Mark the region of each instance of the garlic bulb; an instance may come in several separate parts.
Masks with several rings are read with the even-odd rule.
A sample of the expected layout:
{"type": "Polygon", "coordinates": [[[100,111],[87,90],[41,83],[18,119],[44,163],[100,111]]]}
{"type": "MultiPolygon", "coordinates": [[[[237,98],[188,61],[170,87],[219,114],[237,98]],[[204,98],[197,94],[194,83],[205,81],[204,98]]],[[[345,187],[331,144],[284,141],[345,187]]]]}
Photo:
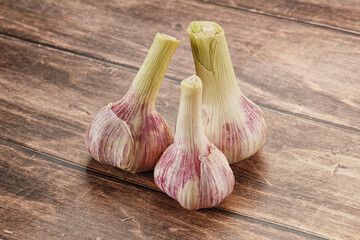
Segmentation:
{"type": "Polygon", "coordinates": [[[201,120],[201,107],[202,85],[200,78],[195,75],[181,82],[181,96],[174,143],[168,147],[156,165],[154,172],[154,178],[156,183],[159,188],[171,197],[176,200],[185,208],[192,210],[203,208],[209,208],[218,204],[228,195],[232,192],[235,180],[233,173],[226,158],[222,152],[218,149],[206,138],[201,120]]]}
{"type": "Polygon", "coordinates": [[[267,127],[263,113],[257,105],[243,95],[238,85],[231,60],[229,51],[225,37],[224,30],[217,24],[213,22],[203,21],[193,22],[187,27],[187,33],[190,39],[191,46],[197,75],[202,79],[204,87],[202,102],[203,122],[205,130],[205,134],[211,142],[215,144],[225,155],[231,164],[249,157],[253,155],[263,147],[265,143],[267,135],[267,127]]]}
{"type": "Polygon", "coordinates": [[[153,169],[161,155],[169,145],[174,141],[169,127],[165,120],[158,114],[155,108],[155,102],[164,76],[172,56],[180,42],[174,38],[163,34],[157,34],[154,40],[150,50],[144,62],[136,76],[130,88],[124,97],[116,103],[112,103],[100,110],[90,124],[86,132],[85,140],[85,144],[89,152],[97,161],[111,165],[128,171],[135,172],[145,171],[153,169]]]}

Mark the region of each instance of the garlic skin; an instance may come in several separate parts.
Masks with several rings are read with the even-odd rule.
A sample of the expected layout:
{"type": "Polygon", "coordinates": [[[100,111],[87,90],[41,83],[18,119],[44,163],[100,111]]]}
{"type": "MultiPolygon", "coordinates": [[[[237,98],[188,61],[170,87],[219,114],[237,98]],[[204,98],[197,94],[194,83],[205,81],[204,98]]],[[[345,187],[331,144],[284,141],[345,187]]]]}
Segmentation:
{"type": "Polygon", "coordinates": [[[157,112],[155,108],[155,102],[164,76],[171,59],[176,49],[180,42],[174,38],[166,35],[157,33],[147,56],[128,91],[124,97],[116,103],[111,103],[99,111],[88,127],[85,136],[85,143],[86,147],[95,160],[132,172],[138,172],[150,170],[154,168],[161,155],[169,145],[173,143],[173,138],[171,130],[166,122],[157,112]]]}
{"type": "Polygon", "coordinates": [[[225,154],[230,164],[234,163],[252,156],[264,146],[267,136],[267,126],[264,115],[260,108],[250,100],[244,96],[239,87],[236,78],[225,36],[224,31],[219,25],[214,22],[202,21],[193,22],[188,26],[187,31],[190,41],[197,75],[202,79],[204,87],[202,102],[202,116],[206,137],[225,154]]]}
{"type": "Polygon", "coordinates": [[[179,202],[184,209],[195,210],[202,208],[210,208],[216,206],[227,196],[232,192],[235,181],[233,173],[224,154],[218,149],[206,138],[201,120],[201,112],[202,84],[200,78],[195,75],[181,82],[181,96],[174,143],[168,147],[156,165],[154,172],[154,178],[155,182],[160,189],[168,195],[179,202]]]}

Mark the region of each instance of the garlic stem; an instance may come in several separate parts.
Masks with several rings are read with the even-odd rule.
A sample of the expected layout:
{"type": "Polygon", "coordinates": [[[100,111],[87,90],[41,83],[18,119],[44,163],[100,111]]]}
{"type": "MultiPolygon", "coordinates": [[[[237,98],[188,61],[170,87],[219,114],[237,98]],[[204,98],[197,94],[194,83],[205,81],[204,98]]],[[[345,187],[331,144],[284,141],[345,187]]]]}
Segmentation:
{"type": "Polygon", "coordinates": [[[173,55],[180,42],[176,38],[163,34],[157,33],[150,49],[129,90],[127,96],[134,94],[138,96],[137,101],[154,106],[157,97],[164,77],[166,73],[168,66],[173,55]]]}
{"type": "MultiPolygon", "coordinates": [[[[231,101],[234,96],[241,94],[241,91],[238,85],[230,55],[223,28],[214,22],[202,21],[198,21],[190,24],[187,30],[187,33],[190,39],[197,75],[201,77],[204,86],[203,99],[203,104],[211,103],[215,100],[231,101]]],[[[227,107],[225,103],[223,107],[227,107]]]]}
{"type": "Polygon", "coordinates": [[[184,141],[188,146],[193,147],[195,142],[200,142],[198,138],[204,136],[203,129],[201,117],[201,110],[202,84],[199,78],[194,75],[185,80],[181,82],[181,99],[179,109],[179,115],[177,120],[176,127],[175,141],[184,141]]]}

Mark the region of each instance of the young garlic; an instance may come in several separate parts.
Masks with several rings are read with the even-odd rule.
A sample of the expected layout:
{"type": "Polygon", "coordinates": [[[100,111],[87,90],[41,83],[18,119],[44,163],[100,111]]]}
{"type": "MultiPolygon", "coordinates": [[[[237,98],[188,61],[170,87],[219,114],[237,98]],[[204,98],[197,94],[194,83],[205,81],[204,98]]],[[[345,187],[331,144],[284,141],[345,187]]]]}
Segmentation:
{"type": "Polygon", "coordinates": [[[85,145],[92,156],[98,161],[104,163],[132,172],[139,172],[153,169],[161,155],[165,150],[173,141],[173,137],[170,129],[167,123],[157,112],[155,108],[155,102],[164,76],[172,56],[180,42],[174,38],[163,34],[158,33],[155,38],[147,56],[128,91],[124,97],[116,103],[112,103],[100,110],[87,128],[85,139],[85,145]]]}
{"type": "Polygon", "coordinates": [[[154,178],[157,185],[161,190],[180,203],[185,209],[196,210],[202,208],[209,208],[218,204],[227,196],[232,192],[235,181],[233,173],[224,154],[218,149],[206,138],[201,120],[201,110],[202,84],[200,78],[195,75],[181,82],[181,96],[174,143],[168,147],[156,165],[154,172],[154,178]]]}
{"type": "Polygon", "coordinates": [[[267,127],[263,113],[259,107],[243,95],[238,85],[231,60],[229,51],[225,37],[224,31],[216,22],[200,21],[190,23],[187,29],[187,33],[190,39],[191,46],[197,75],[202,79],[204,87],[202,102],[202,117],[205,130],[205,134],[211,142],[223,152],[231,164],[249,157],[253,155],[264,146],[267,135],[267,127]]]}

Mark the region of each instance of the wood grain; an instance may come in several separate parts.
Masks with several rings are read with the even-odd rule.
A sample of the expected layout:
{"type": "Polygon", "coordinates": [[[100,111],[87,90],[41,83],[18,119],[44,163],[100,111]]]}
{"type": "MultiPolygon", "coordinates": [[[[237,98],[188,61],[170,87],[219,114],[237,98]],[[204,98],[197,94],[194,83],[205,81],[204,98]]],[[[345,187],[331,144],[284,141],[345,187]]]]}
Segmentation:
{"type": "Polygon", "coordinates": [[[164,3],[157,1],[114,1],[110,2],[92,1],[36,1],[4,1],[0,9],[0,32],[6,34],[95,59],[99,59],[135,69],[140,66],[156,32],[164,32],[178,38],[182,41],[169,67],[168,76],[179,81],[194,73],[193,62],[188,39],[185,33],[186,26],[192,21],[198,19],[212,19],[224,27],[238,78],[244,93],[262,106],[338,127],[360,132],[360,101],[358,96],[360,87],[359,77],[360,37],[295,22],[241,11],[234,9],[199,2],[181,1],[168,1],[164,3]]]}
{"type": "Polygon", "coordinates": [[[9,239],[134,239],[184,239],[190,237],[194,239],[252,239],[256,238],[269,239],[320,239],[308,234],[281,228],[276,225],[214,209],[193,212],[181,208],[175,201],[171,201],[161,193],[111,178],[106,179],[101,175],[89,169],[59,164],[56,159],[24,149],[0,140],[0,152],[4,153],[0,156],[0,234],[9,239]]]}
{"type": "Polygon", "coordinates": [[[226,6],[249,12],[267,15],[311,24],[354,34],[360,34],[360,2],[356,0],[329,1],[323,0],[275,0],[271,1],[261,0],[205,0],[205,2],[226,6]]]}
{"type": "MultiPolygon", "coordinates": [[[[269,138],[263,150],[252,158],[232,166],[236,180],[236,186],[233,193],[220,205],[221,209],[284,226],[288,228],[310,233],[314,235],[332,238],[354,238],[359,235],[360,226],[358,220],[360,216],[359,192],[355,191],[360,185],[360,178],[358,172],[360,168],[360,135],[348,131],[331,128],[325,125],[268,109],[264,109],[269,126],[269,138]]],[[[101,107],[112,101],[118,100],[126,91],[136,73],[134,70],[89,59],[16,40],[1,37],[0,42],[2,54],[0,58],[1,101],[0,110],[0,137],[57,157],[61,162],[74,162],[76,166],[83,166],[131,182],[156,189],[151,172],[139,174],[131,174],[93,161],[84,148],[83,139],[86,126],[101,107]]],[[[157,102],[157,108],[173,128],[176,117],[180,90],[177,82],[165,78],[157,102]]]]}

